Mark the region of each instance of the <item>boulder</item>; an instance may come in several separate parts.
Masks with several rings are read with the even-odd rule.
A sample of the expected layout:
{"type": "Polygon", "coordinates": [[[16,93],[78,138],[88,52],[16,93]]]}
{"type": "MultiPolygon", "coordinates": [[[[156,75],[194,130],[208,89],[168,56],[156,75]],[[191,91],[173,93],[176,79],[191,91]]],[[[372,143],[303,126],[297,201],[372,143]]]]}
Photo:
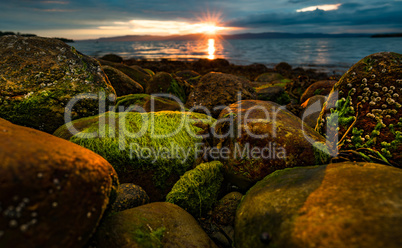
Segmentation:
{"type": "Polygon", "coordinates": [[[125,183],[120,185],[118,190],[117,193],[117,197],[114,203],[112,204],[111,209],[113,212],[117,212],[147,204],[149,203],[149,198],[146,192],[139,186],[134,184],[129,183],[125,183]]]}
{"type": "Polygon", "coordinates": [[[107,54],[103,56],[100,59],[107,61],[113,62],[116,63],[121,63],[123,62],[123,58],[120,56],[113,54],[107,54]]]}
{"type": "Polygon", "coordinates": [[[196,217],[200,217],[212,208],[216,202],[221,185],[223,181],[222,166],[221,162],[215,160],[214,162],[204,163],[187,172],[178,180],[169,193],[166,198],[166,201],[178,205],[191,214],[196,217]]]}
{"type": "Polygon", "coordinates": [[[267,101],[271,101],[277,103],[281,105],[285,105],[289,103],[290,103],[290,99],[289,95],[285,92],[284,88],[279,86],[270,86],[266,87],[261,87],[256,89],[257,95],[257,99],[260,100],[267,101]]]}
{"type": "Polygon", "coordinates": [[[219,159],[224,165],[224,170],[229,180],[234,184],[244,190],[274,171],[280,169],[298,166],[305,166],[319,164],[325,162],[327,158],[326,154],[315,148],[325,142],[324,138],[283,107],[273,102],[257,101],[248,100],[236,102],[223,110],[219,116],[215,126],[214,137],[214,144],[216,148],[220,149],[218,153],[211,153],[212,159],[219,159]]]}
{"type": "Polygon", "coordinates": [[[261,74],[260,75],[256,77],[254,81],[257,82],[269,83],[277,81],[280,81],[285,79],[281,74],[273,72],[269,72],[261,74]]]}
{"type": "Polygon", "coordinates": [[[103,71],[104,71],[116,92],[117,97],[118,96],[122,96],[132,94],[140,93],[144,92],[144,90],[142,86],[129,77],[119,70],[114,68],[110,66],[102,66],[103,71]]]}
{"type": "Polygon", "coordinates": [[[128,66],[120,63],[116,63],[108,61],[102,60],[100,58],[99,62],[103,65],[101,66],[107,65],[119,70],[139,84],[145,89],[147,86],[148,81],[152,78],[149,72],[142,68],[138,66],[128,66]]]}
{"type": "Polygon", "coordinates": [[[172,75],[166,72],[157,72],[148,83],[147,87],[146,88],[146,93],[148,94],[159,93],[166,93],[171,94],[177,97],[183,103],[185,103],[187,99],[185,83],[178,78],[173,77],[172,75]]]}
{"type": "Polygon", "coordinates": [[[163,200],[176,182],[186,171],[192,169],[194,165],[198,163],[197,156],[203,145],[208,146],[207,142],[201,134],[208,134],[210,127],[216,120],[203,114],[186,112],[160,111],[162,112],[143,113],[131,112],[121,113],[109,112],[101,115],[74,121],[59,128],[54,134],[87,148],[99,154],[112,164],[118,174],[121,183],[133,183],[143,188],[149,196],[151,201],[159,201],[163,200]],[[68,130],[73,128],[78,128],[73,134],[68,130]]]}
{"type": "Polygon", "coordinates": [[[332,80],[321,80],[323,81],[319,81],[312,84],[307,88],[303,94],[300,99],[300,102],[303,103],[308,99],[314,96],[319,95],[327,96],[331,91],[333,87],[337,82],[338,81],[332,80]]]}
{"type": "MultiPolygon", "coordinates": [[[[213,117],[217,117],[223,108],[237,101],[239,93],[241,99],[245,100],[250,99],[256,99],[256,94],[254,88],[250,84],[249,80],[229,74],[211,72],[202,77],[198,85],[196,85],[190,94],[186,105],[190,108],[201,106],[204,107],[210,111],[213,117]]],[[[194,111],[206,112],[203,109],[194,109],[194,111]]]]}
{"type": "MultiPolygon", "coordinates": [[[[99,92],[104,92],[106,96],[114,91],[97,61],[80,53],[60,40],[36,37],[4,36],[0,38],[0,117],[8,120],[15,124],[31,127],[50,133],[54,132],[58,127],[64,124],[65,107],[81,94],[87,93],[99,97],[99,92]]],[[[88,97],[80,100],[68,107],[72,119],[95,115],[99,112],[99,102],[88,97]]]]}
{"type": "Polygon", "coordinates": [[[274,69],[274,70],[279,72],[280,73],[288,73],[292,71],[292,66],[285,62],[281,62],[275,66],[274,69]]]}
{"type": "Polygon", "coordinates": [[[313,167],[301,167],[276,171],[259,182],[247,192],[237,210],[235,229],[235,246],[239,248],[257,247],[293,247],[297,248],[322,247],[332,248],[339,247],[402,247],[402,238],[400,234],[402,230],[402,170],[389,166],[371,163],[359,163],[347,162],[313,167]]]}
{"type": "Polygon", "coordinates": [[[376,161],[401,167],[402,161],[402,113],[402,54],[383,52],[368,56],[351,67],[335,85],[322,111],[318,120],[317,130],[321,133],[326,135],[332,150],[353,150],[360,160],[376,161]]]}
{"type": "Polygon", "coordinates": [[[195,219],[188,213],[178,206],[167,202],[156,202],[120,212],[114,214],[104,219],[95,236],[96,243],[98,248],[123,247],[134,247],[143,248],[150,247],[179,248],[196,247],[215,248],[217,247],[201,228],[195,219]]]}
{"type": "Polygon", "coordinates": [[[107,206],[115,197],[118,184],[116,172],[106,160],[89,150],[46,133],[29,128],[15,125],[0,118],[0,203],[0,247],[30,248],[37,247],[83,247],[97,226],[107,206]]]}

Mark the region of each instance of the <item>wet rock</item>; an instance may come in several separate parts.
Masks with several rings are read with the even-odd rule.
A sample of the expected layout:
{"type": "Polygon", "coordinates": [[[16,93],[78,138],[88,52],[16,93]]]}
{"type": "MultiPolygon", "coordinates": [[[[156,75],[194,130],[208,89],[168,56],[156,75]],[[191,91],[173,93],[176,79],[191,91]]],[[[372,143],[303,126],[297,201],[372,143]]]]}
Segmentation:
{"type": "Polygon", "coordinates": [[[309,126],[313,128],[315,128],[317,124],[318,119],[324,103],[326,102],[327,98],[328,97],[320,95],[316,95],[312,97],[311,97],[305,101],[302,105],[303,109],[302,113],[300,114],[300,118],[309,126]]]}
{"type": "Polygon", "coordinates": [[[91,151],[74,144],[48,134],[29,128],[14,125],[0,118],[0,176],[0,247],[83,247],[98,224],[108,204],[114,199],[118,185],[118,181],[116,173],[110,164],[104,159],[91,151]]]}
{"type": "Polygon", "coordinates": [[[95,236],[96,237],[97,247],[101,248],[120,247],[181,247],[185,248],[190,247],[217,247],[206,234],[191,215],[178,206],[167,202],[158,202],[145,205],[135,208],[119,212],[104,219],[95,236]]]}
{"type": "MultiPolygon", "coordinates": [[[[223,110],[220,115],[215,126],[214,145],[221,150],[215,159],[219,159],[224,165],[224,170],[229,181],[244,190],[274,171],[280,169],[298,166],[307,166],[322,163],[322,154],[317,152],[315,148],[316,143],[325,142],[324,138],[283,107],[273,102],[257,101],[248,100],[236,102],[223,110]]],[[[213,154],[212,158],[217,155],[213,154]]]]}
{"type": "Polygon", "coordinates": [[[159,93],[167,93],[176,96],[183,103],[185,103],[187,99],[185,84],[185,83],[178,78],[173,77],[171,74],[164,72],[157,72],[148,83],[147,87],[146,88],[146,93],[148,94],[159,93]]]}
{"type": "MultiPolygon", "coordinates": [[[[106,96],[114,91],[97,61],[80,53],[60,40],[36,37],[4,36],[0,38],[0,117],[8,120],[16,124],[30,127],[51,133],[64,123],[65,109],[73,98],[84,93],[99,95],[97,94],[104,91],[106,96]]],[[[75,119],[97,114],[99,110],[99,103],[93,99],[83,99],[71,106],[71,118],[75,119]]]]}
{"type": "Polygon", "coordinates": [[[208,144],[199,134],[208,133],[215,120],[203,114],[186,112],[168,111],[160,111],[162,112],[142,113],[133,112],[123,113],[108,112],[102,115],[78,120],[60,127],[54,134],[87,148],[99,154],[111,163],[118,174],[121,183],[133,183],[142,187],[147,193],[151,201],[162,201],[173,186],[186,171],[192,169],[196,162],[198,149],[202,149],[202,143],[208,144]],[[71,123],[73,128],[79,129],[68,135],[71,123]]]}
{"type": "Polygon", "coordinates": [[[332,80],[322,80],[324,81],[319,81],[314,83],[308,87],[301,97],[300,100],[301,103],[303,103],[308,99],[314,96],[319,95],[327,96],[329,94],[333,87],[337,82],[338,81],[332,80]]]}
{"type": "Polygon", "coordinates": [[[196,217],[200,217],[212,208],[216,202],[221,185],[223,181],[222,166],[221,162],[215,160],[214,162],[204,163],[187,172],[178,180],[169,193],[166,198],[166,201],[178,205],[191,214],[196,217]]]}
{"type": "MultiPolygon", "coordinates": [[[[223,108],[238,100],[238,93],[241,97],[241,99],[256,99],[256,94],[254,89],[250,84],[249,80],[228,74],[218,73],[209,73],[202,77],[199,84],[195,87],[188,97],[188,101],[186,105],[190,108],[201,106],[204,107],[210,111],[213,117],[217,117],[223,108]]],[[[194,111],[199,111],[204,112],[202,109],[194,109],[194,111]]]]}
{"type": "Polygon", "coordinates": [[[142,86],[126,75],[119,70],[116,69],[110,66],[102,66],[103,71],[104,71],[116,92],[117,97],[118,96],[122,96],[132,94],[145,92],[142,86]]]}
{"type": "Polygon", "coordinates": [[[402,202],[402,170],[389,166],[371,163],[357,163],[347,162],[314,167],[301,167],[276,171],[259,182],[247,192],[237,211],[235,229],[235,246],[239,248],[246,247],[304,247],[398,247],[402,245],[401,231],[402,223],[402,213],[400,209],[402,202]]]}
{"type": "Polygon", "coordinates": [[[397,166],[401,166],[402,162],[402,115],[401,107],[402,103],[402,55],[396,53],[384,52],[371,55],[361,60],[349,69],[334,87],[319,118],[317,129],[320,133],[325,134],[331,145],[330,149],[351,150],[357,151],[360,160],[370,160],[397,166]]]}
{"type": "Polygon", "coordinates": [[[118,190],[117,193],[117,197],[111,208],[112,212],[117,212],[137,207],[143,205],[148,204],[150,200],[146,192],[139,186],[134,184],[129,183],[125,183],[120,185],[118,190]]]}
{"type": "Polygon", "coordinates": [[[113,62],[116,63],[121,63],[123,62],[123,58],[117,55],[113,54],[107,54],[103,56],[100,59],[107,61],[113,62]]]}
{"type": "Polygon", "coordinates": [[[274,67],[274,70],[280,73],[288,74],[288,73],[292,71],[292,66],[285,62],[282,62],[278,64],[274,67]]]}

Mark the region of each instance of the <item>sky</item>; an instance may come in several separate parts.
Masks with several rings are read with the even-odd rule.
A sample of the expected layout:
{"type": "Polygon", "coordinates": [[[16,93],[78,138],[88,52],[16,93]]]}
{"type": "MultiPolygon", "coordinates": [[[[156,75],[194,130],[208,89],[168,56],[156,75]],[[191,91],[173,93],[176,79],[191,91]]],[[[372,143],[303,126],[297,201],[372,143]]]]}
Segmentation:
{"type": "Polygon", "coordinates": [[[305,33],[389,33],[402,32],[402,0],[355,0],[349,1],[337,0],[201,0],[56,0],[0,0],[0,31],[9,31],[34,34],[50,37],[61,37],[75,39],[84,39],[130,35],[166,35],[214,32],[221,34],[243,33],[278,32],[305,33]]]}

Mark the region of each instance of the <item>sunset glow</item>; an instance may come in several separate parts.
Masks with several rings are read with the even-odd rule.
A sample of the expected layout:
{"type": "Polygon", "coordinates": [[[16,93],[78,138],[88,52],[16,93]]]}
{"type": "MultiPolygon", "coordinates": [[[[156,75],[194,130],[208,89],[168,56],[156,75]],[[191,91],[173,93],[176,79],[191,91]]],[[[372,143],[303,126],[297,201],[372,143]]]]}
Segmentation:
{"type": "Polygon", "coordinates": [[[327,11],[331,11],[336,10],[343,4],[329,4],[325,5],[322,5],[312,6],[296,10],[298,11],[296,12],[303,12],[314,11],[318,9],[320,10],[327,11]]]}

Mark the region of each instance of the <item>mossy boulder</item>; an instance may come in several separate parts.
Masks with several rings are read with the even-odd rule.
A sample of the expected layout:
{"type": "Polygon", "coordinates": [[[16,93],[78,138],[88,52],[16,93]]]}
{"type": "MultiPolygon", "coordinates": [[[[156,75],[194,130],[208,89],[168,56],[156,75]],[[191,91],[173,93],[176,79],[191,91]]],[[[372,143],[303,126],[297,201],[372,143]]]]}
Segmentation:
{"type": "Polygon", "coordinates": [[[143,111],[148,112],[171,111],[185,111],[186,109],[182,103],[178,102],[173,99],[164,98],[146,94],[131,94],[133,95],[128,95],[117,98],[116,103],[114,110],[117,113],[120,109],[125,111],[130,107],[132,112],[139,112],[143,111]]]}
{"type": "Polygon", "coordinates": [[[290,103],[291,100],[289,96],[285,91],[283,87],[279,86],[271,85],[267,86],[259,87],[256,89],[257,95],[257,99],[260,100],[267,101],[271,101],[277,103],[281,105],[285,105],[289,103],[290,103]]]}
{"type": "Polygon", "coordinates": [[[186,112],[160,111],[162,112],[143,113],[131,112],[121,113],[109,112],[102,115],[75,121],[59,128],[53,135],[60,136],[89,149],[99,154],[111,163],[116,170],[122,183],[133,183],[142,187],[147,193],[152,201],[164,200],[167,194],[176,182],[187,170],[192,169],[197,160],[198,150],[202,149],[204,138],[200,134],[208,134],[210,127],[216,120],[203,114],[186,112]],[[68,134],[70,125],[79,128],[78,133],[68,134]]]}
{"type": "Polygon", "coordinates": [[[402,238],[400,234],[402,230],[402,170],[389,166],[371,163],[356,163],[348,162],[312,167],[301,167],[276,171],[259,182],[247,192],[237,211],[235,229],[235,246],[239,248],[257,247],[329,247],[402,247],[402,238]]]}
{"type": "Polygon", "coordinates": [[[354,150],[353,154],[366,161],[376,161],[401,167],[402,161],[402,112],[402,54],[383,52],[368,56],[358,62],[348,70],[334,87],[320,115],[316,129],[321,133],[326,135],[331,145],[330,150],[354,150]]]}
{"type": "Polygon", "coordinates": [[[220,151],[217,157],[222,161],[226,175],[231,182],[243,189],[247,188],[267,175],[277,170],[292,167],[313,165],[323,163],[327,157],[323,154],[317,152],[316,146],[325,142],[323,137],[305,124],[297,117],[276,103],[263,101],[255,101],[250,100],[236,102],[223,110],[220,115],[215,125],[214,144],[220,151]]]}
{"type": "Polygon", "coordinates": [[[103,71],[104,71],[108,78],[111,84],[115,90],[117,96],[121,96],[138,93],[143,93],[144,91],[143,87],[132,79],[119,70],[114,68],[110,66],[102,66],[103,71]]]}
{"type": "Polygon", "coordinates": [[[150,77],[152,77],[148,71],[138,66],[128,66],[124,64],[112,62],[100,59],[99,62],[103,65],[101,66],[107,65],[119,70],[139,84],[145,89],[146,89],[148,81],[152,78],[150,77]]]}
{"type": "Polygon", "coordinates": [[[323,81],[318,81],[312,84],[307,88],[303,94],[300,99],[300,102],[303,103],[310,98],[314,96],[319,95],[327,96],[331,91],[333,87],[337,82],[338,81],[332,80],[321,80],[323,81]]]}
{"type": "Polygon", "coordinates": [[[187,172],[178,180],[169,193],[166,198],[166,201],[178,205],[196,217],[200,217],[212,208],[216,202],[221,185],[223,181],[222,164],[218,161],[213,161],[215,162],[204,163],[187,172]]]}
{"type": "Polygon", "coordinates": [[[117,193],[117,197],[115,201],[112,205],[111,207],[111,211],[116,212],[122,211],[128,209],[134,208],[139,206],[144,205],[149,203],[149,198],[146,192],[139,186],[134,184],[129,183],[125,183],[120,185],[118,190],[117,193]]]}
{"type": "MultiPolygon", "coordinates": [[[[196,85],[191,93],[190,93],[188,101],[186,105],[190,108],[197,107],[199,106],[204,107],[210,111],[213,117],[217,117],[223,108],[237,101],[238,99],[238,94],[243,100],[252,99],[256,99],[256,93],[249,80],[229,74],[211,72],[202,77],[198,85],[196,85]]],[[[202,109],[195,109],[194,111],[206,112],[202,109]]]]}
{"type": "MultiPolygon", "coordinates": [[[[36,37],[4,36],[0,38],[0,117],[8,120],[15,124],[26,126],[51,133],[64,123],[65,108],[72,99],[80,94],[88,93],[93,95],[103,91],[107,95],[115,92],[97,61],[80,53],[60,40],[36,37]]],[[[84,98],[71,107],[71,118],[75,119],[98,114],[99,102],[93,99],[84,98]]]]}
{"type": "Polygon", "coordinates": [[[205,233],[191,215],[178,206],[167,202],[156,202],[113,214],[103,220],[95,235],[96,247],[102,248],[119,247],[131,247],[146,248],[150,247],[179,248],[195,247],[216,248],[216,246],[205,233]]]}
{"type": "Polygon", "coordinates": [[[185,103],[187,99],[185,84],[185,83],[178,78],[174,77],[170,74],[166,72],[157,72],[148,83],[147,87],[146,88],[146,93],[148,94],[159,93],[168,93],[173,95],[177,97],[183,103],[185,103]]]}
{"type": "Polygon", "coordinates": [[[29,128],[12,124],[6,120],[0,119],[0,203],[0,247],[83,247],[95,230],[108,204],[113,202],[118,185],[117,175],[114,169],[106,160],[89,150],[46,133],[29,128]]]}

